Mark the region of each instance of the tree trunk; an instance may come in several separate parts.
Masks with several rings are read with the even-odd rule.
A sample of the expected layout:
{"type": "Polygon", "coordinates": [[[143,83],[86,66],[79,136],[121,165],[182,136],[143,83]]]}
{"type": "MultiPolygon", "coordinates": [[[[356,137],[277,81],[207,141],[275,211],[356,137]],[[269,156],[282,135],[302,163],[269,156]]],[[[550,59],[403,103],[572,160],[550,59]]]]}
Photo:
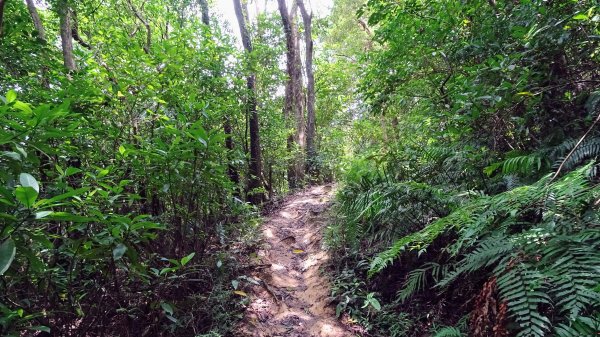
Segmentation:
{"type": "MultiPolygon", "coordinates": [[[[247,82],[248,96],[246,104],[247,113],[249,117],[250,145],[250,154],[249,179],[248,188],[251,194],[248,198],[252,204],[258,204],[262,202],[264,193],[255,191],[262,187],[261,157],[259,127],[257,107],[254,69],[251,74],[247,76],[247,82]]],[[[252,43],[246,25],[246,18],[244,14],[240,0],[233,0],[235,11],[239,26],[243,46],[248,56],[252,54],[252,43]]]]}
{"type": "Polygon", "coordinates": [[[3,30],[3,22],[4,10],[6,3],[9,0],[0,0],[0,37],[2,36],[3,30]]]}
{"type": "Polygon", "coordinates": [[[300,11],[303,19],[305,44],[305,62],[307,81],[307,119],[306,142],[307,165],[306,170],[308,174],[316,174],[316,146],[315,142],[316,134],[315,97],[315,82],[313,68],[313,50],[312,27],[312,12],[309,14],[306,9],[303,0],[297,0],[300,11]]]}
{"type": "Polygon", "coordinates": [[[199,4],[201,9],[201,16],[202,22],[209,27],[210,23],[209,8],[207,0],[199,0],[199,4]]]}
{"type": "Polygon", "coordinates": [[[60,32],[63,55],[63,60],[65,66],[69,72],[76,70],[76,65],[74,59],[73,50],[73,46],[72,29],[70,15],[70,9],[66,0],[61,0],[58,4],[58,12],[60,20],[60,32]]]}
{"type": "MultiPolygon", "coordinates": [[[[284,112],[286,120],[292,117],[295,119],[295,131],[294,135],[290,140],[288,137],[288,150],[292,151],[296,150],[291,142],[291,139],[298,146],[300,151],[292,160],[288,169],[288,183],[291,188],[295,188],[301,185],[304,174],[304,163],[303,154],[305,147],[305,124],[303,107],[302,86],[302,76],[301,63],[296,30],[292,15],[288,11],[285,0],[278,0],[278,5],[286,38],[286,45],[287,71],[288,79],[286,86],[284,112]]],[[[291,11],[294,13],[295,9],[291,11]]]]}
{"type": "Polygon", "coordinates": [[[38,38],[43,41],[45,41],[45,31],[38,13],[34,3],[33,0],[26,0],[27,7],[33,22],[35,28],[38,34],[38,38]]]}

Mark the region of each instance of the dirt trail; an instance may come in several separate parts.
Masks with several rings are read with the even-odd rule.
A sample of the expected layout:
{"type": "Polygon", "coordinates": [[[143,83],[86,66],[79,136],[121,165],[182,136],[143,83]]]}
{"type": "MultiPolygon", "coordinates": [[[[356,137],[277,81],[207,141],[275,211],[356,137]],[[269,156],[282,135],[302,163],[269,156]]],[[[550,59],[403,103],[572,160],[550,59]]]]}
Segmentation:
{"type": "Polygon", "coordinates": [[[258,254],[266,268],[253,272],[253,278],[261,280],[261,284],[254,287],[249,295],[250,303],[239,334],[245,336],[270,337],[284,336],[289,337],[353,337],[338,321],[335,316],[335,311],[328,301],[329,293],[329,282],[322,270],[329,256],[322,247],[322,230],[326,223],[326,212],[332,193],[332,186],[317,186],[288,197],[282,205],[266,218],[262,228],[264,242],[258,254]]]}

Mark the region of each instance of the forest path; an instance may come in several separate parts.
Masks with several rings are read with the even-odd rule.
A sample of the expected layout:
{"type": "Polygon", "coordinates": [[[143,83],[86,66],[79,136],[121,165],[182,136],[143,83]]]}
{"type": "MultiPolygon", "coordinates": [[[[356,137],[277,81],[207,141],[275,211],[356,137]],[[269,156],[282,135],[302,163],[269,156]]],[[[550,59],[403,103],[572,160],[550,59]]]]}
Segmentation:
{"type": "Polygon", "coordinates": [[[270,337],[349,337],[353,335],[344,328],[335,317],[335,311],[328,300],[330,292],[330,283],[322,271],[329,257],[322,246],[322,230],[328,221],[327,213],[333,193],[333,186],[316,186],[290,196],[285,199],[283,204],[266,217],[262,227],[263,243],[258,254],[263,265],[268,266],[251,274],[254,279],[261,280],[259,285],[254,286],[249,295],[250,301],[239,334],[245,336],[270,337]]]}

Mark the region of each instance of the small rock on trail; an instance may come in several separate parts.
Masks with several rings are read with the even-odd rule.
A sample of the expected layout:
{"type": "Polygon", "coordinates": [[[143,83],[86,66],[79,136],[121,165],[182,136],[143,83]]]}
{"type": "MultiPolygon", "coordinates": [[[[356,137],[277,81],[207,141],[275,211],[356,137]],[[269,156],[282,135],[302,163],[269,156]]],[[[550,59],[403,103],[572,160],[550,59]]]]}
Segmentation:
{"type": "Polygon", "coordinates": [[[330,292],[329,281],[322,270],[328,259],[327,253],[322,247],[322,230],[327,221],[326,214],[333,192],[331,185],[313,187],[288,197],[280,207],[276,209],[266,218],[262,228],[264,242],[258,254],[261,258],[261,263],[270,266],[253,272],[252,277],[260,281],[260,285],[255,286],[249,294],[250,302],[243,321],[236,335],[243,336],[270,337],[354,337],[336,318],[334,309],[328,300],[330,292]]]}

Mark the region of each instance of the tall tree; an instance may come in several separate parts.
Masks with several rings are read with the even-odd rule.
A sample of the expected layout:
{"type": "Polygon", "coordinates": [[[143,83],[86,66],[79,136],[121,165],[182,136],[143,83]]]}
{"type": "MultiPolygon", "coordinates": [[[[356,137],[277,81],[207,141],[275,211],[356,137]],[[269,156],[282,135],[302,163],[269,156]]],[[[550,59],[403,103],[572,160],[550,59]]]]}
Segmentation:
{"type": "Polygon", "coordinates": [[[310,14],[306,10],[303,0],[297,0],[302,17],[304,26],[305,50],[305,61],[307,84],[307,94],[306,109],[307,113],[306,142],[307,164],[306,169],[308,173],[313,173],[316,168],[315,164],[316,150],[315,140],[316,134],[315,101],[315,83],[313,67],[313,50],[312,27],[312,10],[310,14]]]}
{"type": "Polygon", "coordinates": [[[38,38],[41,40],[45,40],[45,31],[38,13],[34,3],[33,0],[26,0],[27,7],[32,19],[35,28],[38,34],[38,38]]]}
{"type": "Polygon", "coordinates": [[[0,0],[0,36],[2,36],[3,20],[4,14],[4,10],[7,0],[0,0]]]}
{"type": "Polygon", "coordinates": [[[210,23],[209,8],[207,0],[199,0],[199,6],[200,4],[202,22],[209,27],[210,23]]]}
{"type": "Polygon", "coordinates": [[[293,137],[288,138],[288,147],[290,151],[294,150],[294,143],[300,148],[301,152],[293,158],[288,171],[288,182],[291,188],[298,187],[303,178],[304,168],[303,152],[305,147],[305,125],[303,108],[302,85],[302,74],[299,48],[297,38],[297,31],[294,22],[295,7],[290,13],[287,8],[286,0],[278,0],[278,6],[286,39],[286,49],[287,67],[286,67],[288,78],[286,85],[284,112],[286,119],[294,117],[295,121],[295,132],[293,137]]]}
{"type": "Polygon", "coordinates": [[[64,64],[68,71],[72,71],[76,70],[76,66],[73,53],[73,41],[71,19],[71,11],[68,2],[65,0],[61,0],[58,4],[58,12],[60,23],[60,31],[61,41],[63,56],[63,60],[64,64]]]}
{"type": "MultiPolygon", "coordinates": [[[[249,177],[248,188],[251,193],[249,197],[249,201],[254,204],[259,204],[263,199],[263,194],[257,191],[262,188],[262,184],[261,180],[262,176],[259,125],[256,97],[255,78],[255,74],[253,68],[247,77],[247,96],[246,106],[248,118],[250,137],[250,154],[249,177]]],[[[240,0],[233,0],[236,15],[239,26],[242,43],[248,57],[251,58],[253,49],[250,37],[246,24],[246,18],[240,0]]]]}

